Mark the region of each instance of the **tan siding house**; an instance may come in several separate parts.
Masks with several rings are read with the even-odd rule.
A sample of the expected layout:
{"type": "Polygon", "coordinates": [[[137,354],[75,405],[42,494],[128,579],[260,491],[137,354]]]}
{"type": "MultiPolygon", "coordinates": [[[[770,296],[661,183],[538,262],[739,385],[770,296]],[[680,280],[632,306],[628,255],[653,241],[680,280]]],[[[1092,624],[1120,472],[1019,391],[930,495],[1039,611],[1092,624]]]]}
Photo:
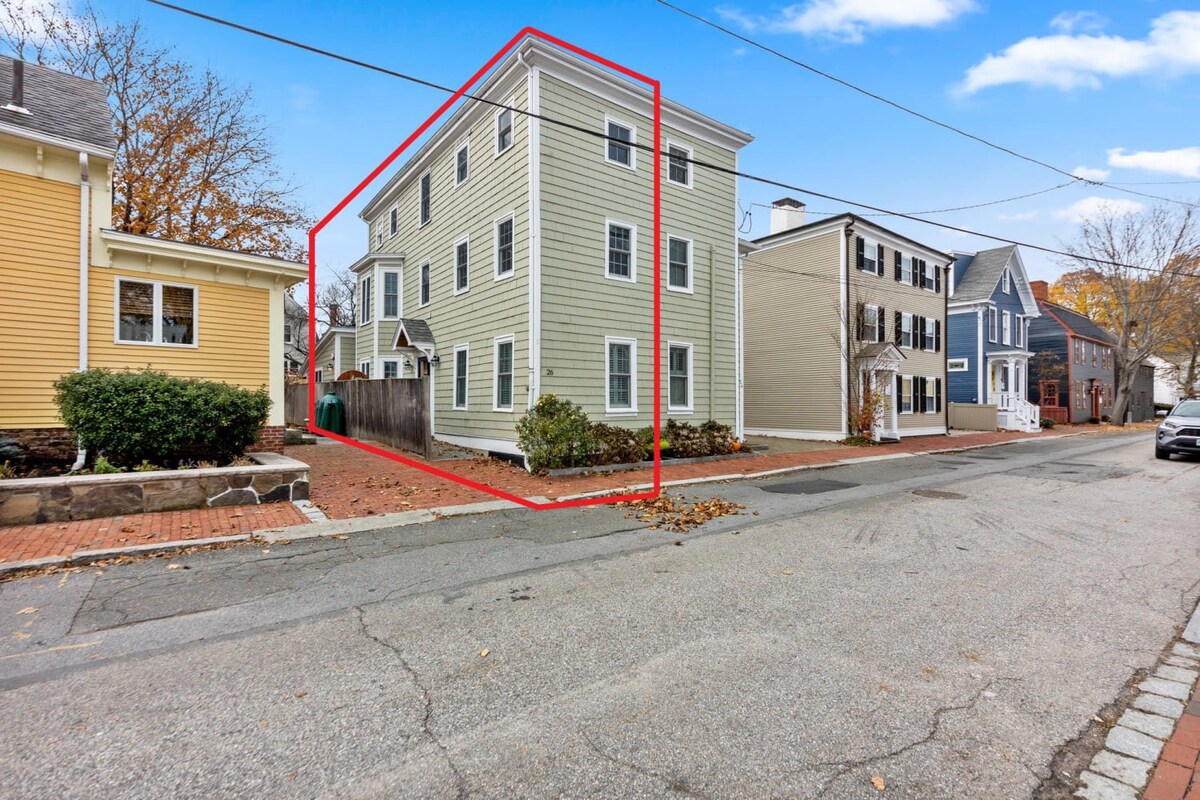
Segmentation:
{"type": "Polygon", "coordinates": [[[879,405],[874,427],[863,433],[877,440],[946,433],[945,376],[946,272],[951,256],[850,214],[806,225],[802,205],[790,199],[774,204],[771,234],[755,241],[744,261],[745,426],[748,433],[804,439],[835,440],[852,435],[864,398],[875,396],[879,405]]]}
{"type": "MultiPolygon", "coordinates": [[[[358,364],[371,378],[431,376],[434,436],[484,450],[518,454],[514,423],[541,394],[554,392],[582,405],[593,419],[635,428],[653,423],[653,152],[636,146],[652,141],[652,98],[648,89],[531,37],[501,63],[476,93],[516,110],[469,102],[458,109],[361,211],[370,235],[368,254],[353,267],[359,276],[358,364]],[[522,110],[623,139],[616,142],[523,114],[522,110]],[[415,342],[426,329],[433,343],[415,342]]],[[[737,152],[751,137],[670,101],[663,101],[663,145],[680,158],[662,158],[662,412],[665,417],[738,424],[736,182],[729,174],[695,168],[690,158],[735,168],[737,152]]]]}

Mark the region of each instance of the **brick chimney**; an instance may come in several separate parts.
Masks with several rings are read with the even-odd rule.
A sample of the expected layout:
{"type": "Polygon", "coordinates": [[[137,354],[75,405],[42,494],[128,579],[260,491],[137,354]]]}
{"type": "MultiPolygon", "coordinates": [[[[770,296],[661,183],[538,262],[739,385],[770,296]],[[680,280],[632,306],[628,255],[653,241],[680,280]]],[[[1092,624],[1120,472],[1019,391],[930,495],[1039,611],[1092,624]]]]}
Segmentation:
{"type": "Polygon", "coordinates": [[[328,310],[329,318],[329,323],[331,327],[336,327],[340,326],[340,306],[335,303],[331,303],[328,310]]]}
{"type": "Polygon", "coordinates": [[[1048,302],[1048,282],[1040,280],[1030,281],[1030,286],[1035,299],[1040,302],[1048,302]]]}

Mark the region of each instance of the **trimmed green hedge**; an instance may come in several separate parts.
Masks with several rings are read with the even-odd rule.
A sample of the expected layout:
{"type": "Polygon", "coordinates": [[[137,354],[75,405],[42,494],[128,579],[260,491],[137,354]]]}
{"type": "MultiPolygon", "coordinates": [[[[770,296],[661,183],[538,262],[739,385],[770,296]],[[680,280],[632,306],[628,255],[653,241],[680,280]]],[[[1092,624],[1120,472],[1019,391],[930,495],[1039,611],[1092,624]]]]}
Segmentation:
{"type": "Polygon", "coordinates": [[[103,454],[112,464],[130,469],[144,462],[171,469],[186,461],[212,461],[222,465],[245,453],[265,423],[272,402],[264,389],[248,390],[217,382],[182,378],[151,370],[114,372],[103,368],[65,375],[55,383],[56,401],[66,427],[80,439],[81,445],[96,454],[103,454]]]}

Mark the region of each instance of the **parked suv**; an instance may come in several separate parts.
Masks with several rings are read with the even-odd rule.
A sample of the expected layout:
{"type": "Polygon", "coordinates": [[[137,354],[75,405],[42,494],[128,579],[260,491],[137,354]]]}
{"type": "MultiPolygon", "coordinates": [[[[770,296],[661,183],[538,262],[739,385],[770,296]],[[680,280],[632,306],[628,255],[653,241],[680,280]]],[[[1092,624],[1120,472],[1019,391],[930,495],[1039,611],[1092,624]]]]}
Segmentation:
{"type": "Polygon", "coordinates": [[[1172,453],[1200,455],[1200,398],[1180,401],[1160,423],[1157,429],[1155,454],[1158,459],[1169,459],[1172,453]]]}

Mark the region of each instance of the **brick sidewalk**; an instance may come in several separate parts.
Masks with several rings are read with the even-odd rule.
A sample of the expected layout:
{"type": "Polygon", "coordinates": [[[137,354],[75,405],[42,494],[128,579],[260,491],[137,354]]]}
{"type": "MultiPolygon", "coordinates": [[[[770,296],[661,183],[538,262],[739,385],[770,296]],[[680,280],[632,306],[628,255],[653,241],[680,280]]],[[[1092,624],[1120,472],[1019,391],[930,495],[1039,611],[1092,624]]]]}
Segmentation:
{"type": "MultiPolygon", "coordinates": [[[[320,444],[285,448],[287,455],[311,465],[311,500],[331,518],[343,519],[491,500],[491,495],[349,446],[326,441],[320,444]]],[[[830,464],[847,459],[992,444],[1036,437],[1040,434],[990,432],[986,433],[922,437],[885,445],[864,448],[832,445],[827,449],[793,453],[763,454],[756,457],[663,466],[663,482],[729,475],[745,475],[797,466],[830,464]]],[[[481,458],[433,462],[434,467],[525,497],[546,497],[551,499],[590,492],[612,491],[653,481],[652,469],[554,478],[535,476],[510,463],[481,458]]]]}
{"type": "Polygon", "coordinates": [[[1143,796],[1143,800],[1200,800],[1200,769],[1197,764],[1200,754],[1200,698],[1193,696],[1184,708],[1170,737],[1163,746],[1160,758],[1143,796]]]}
{"type": "Polygon", "coordinates": [[[250,533],[261,530],[307,523],[309,519],[290,501],[260,505],[203,509],[175,512],[159,512],[119,517],[29,525],[0,528],[0,562],[15,562],[56,556],[65,557],[81,550],[98,550],[250,533]]]}

